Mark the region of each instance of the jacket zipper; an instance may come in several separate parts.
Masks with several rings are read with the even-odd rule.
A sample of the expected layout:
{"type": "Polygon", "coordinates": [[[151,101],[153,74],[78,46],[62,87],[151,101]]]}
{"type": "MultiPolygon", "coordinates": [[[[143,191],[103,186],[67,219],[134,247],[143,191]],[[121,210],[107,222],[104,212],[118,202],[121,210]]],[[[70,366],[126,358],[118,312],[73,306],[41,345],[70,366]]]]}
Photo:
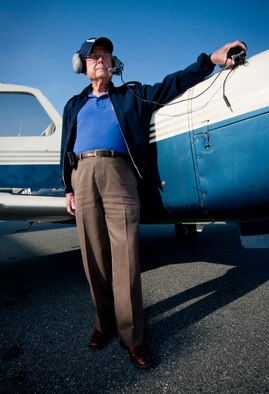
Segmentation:
{"type": "Polygon", "coordinates": [[[120,128],[121,134],[126,145],[128,152],[128,153],[135,168],[140,178],[143,180],[143,178],[137,166],[136,165],[134,160],[132,156],[128,145],[126,139],[122,130],[121,124],[120,123],[116,112],[112,101],[110,95],[108,91],[108,95],[109,97],[111,102],[112,108],[114,112],[120,128]]]}

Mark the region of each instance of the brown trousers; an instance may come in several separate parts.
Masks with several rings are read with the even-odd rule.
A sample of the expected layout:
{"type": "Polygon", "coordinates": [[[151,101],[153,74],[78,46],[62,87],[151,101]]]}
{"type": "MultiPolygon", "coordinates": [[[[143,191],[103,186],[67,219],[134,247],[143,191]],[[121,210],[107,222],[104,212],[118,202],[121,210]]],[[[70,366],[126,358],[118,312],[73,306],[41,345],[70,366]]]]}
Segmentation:
{"type": "Polygon", "coordinates": [[[137,189],[137,181],[128,161],[122,158],[96,157],[90,157],[79,161],[77,169],[72,171],[72,184],[75,196],[76,220],[85,272],[90,285],[91,293],[96,313],[96,328],[100,330],[112,329],[116,323],[119,337],[126,346],[137,346],[143,343],[144,326],[140,268],[138,246],[138,230],[140,215],[140,204],[137,189]]]}

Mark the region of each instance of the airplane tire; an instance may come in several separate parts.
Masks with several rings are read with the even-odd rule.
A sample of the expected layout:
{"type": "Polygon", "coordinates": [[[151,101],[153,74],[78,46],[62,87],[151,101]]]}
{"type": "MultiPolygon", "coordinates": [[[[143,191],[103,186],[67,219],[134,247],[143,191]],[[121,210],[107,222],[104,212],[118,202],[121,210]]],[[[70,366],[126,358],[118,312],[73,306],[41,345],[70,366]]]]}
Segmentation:
{"type": "Polygon", "coordinates": [[[174,228],[176,238],[179,243],[187,243],[192,242],[196,239],[197,235],[196,225],[194,224],[175,224],[175,230],[174,228]]]}

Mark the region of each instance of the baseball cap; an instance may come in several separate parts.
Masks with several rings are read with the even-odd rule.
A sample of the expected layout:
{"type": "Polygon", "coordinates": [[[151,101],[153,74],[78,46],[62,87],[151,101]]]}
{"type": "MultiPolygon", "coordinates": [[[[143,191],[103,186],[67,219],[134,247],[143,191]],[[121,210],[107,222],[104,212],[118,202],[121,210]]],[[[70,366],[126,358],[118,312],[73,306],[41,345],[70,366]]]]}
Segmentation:
{"type": "Polygon", "coordinates": [[[90,53],[95,45],[103,46],[105,48],[111,53],[113,52],[113,46],[112,41],[105,37],[101,37],[99,38],[90,38],[85,41],[82,45],[78,53],[85,59],[90,53]]]}

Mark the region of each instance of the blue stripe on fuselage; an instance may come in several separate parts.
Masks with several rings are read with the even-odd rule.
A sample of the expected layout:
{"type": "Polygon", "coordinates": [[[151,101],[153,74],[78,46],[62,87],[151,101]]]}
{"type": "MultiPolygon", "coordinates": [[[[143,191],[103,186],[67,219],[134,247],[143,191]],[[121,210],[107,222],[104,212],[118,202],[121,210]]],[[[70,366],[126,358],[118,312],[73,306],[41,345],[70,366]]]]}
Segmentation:
{"type": "Polygon", "coordinates": [[[0,188],[30,188],[33,190],[37,190],[41,188],[58,188],[62,187],[60,165],[37,165],[33,164],[31,165],[1,165],[0,168],[1,172],[0,179],[0,188]]]}

